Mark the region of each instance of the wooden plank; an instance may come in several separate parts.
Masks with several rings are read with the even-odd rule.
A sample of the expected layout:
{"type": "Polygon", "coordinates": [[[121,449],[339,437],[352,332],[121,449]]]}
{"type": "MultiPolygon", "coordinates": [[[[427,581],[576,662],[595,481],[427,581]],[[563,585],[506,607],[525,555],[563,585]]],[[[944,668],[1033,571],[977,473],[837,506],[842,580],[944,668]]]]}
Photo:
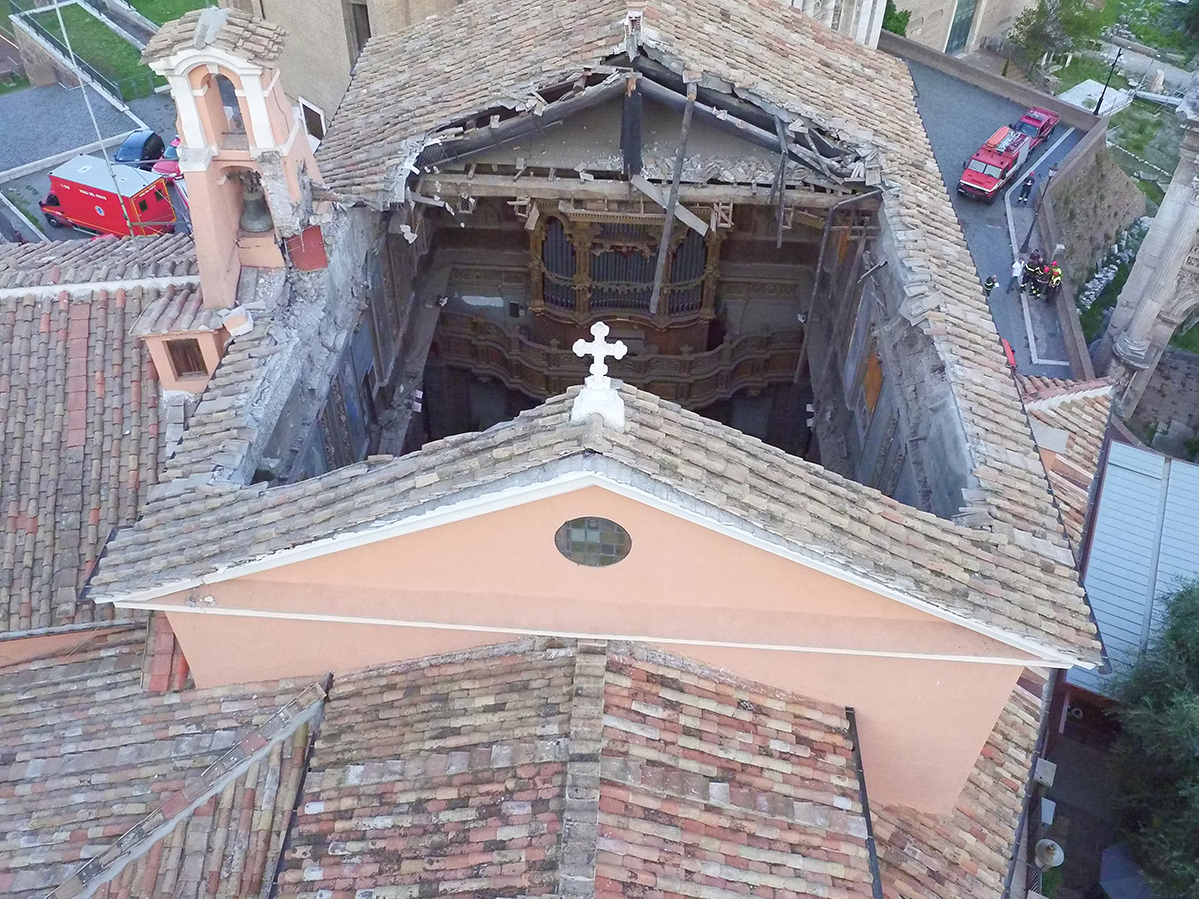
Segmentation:
{"type": "MultiPolygon", "coordinates": [[[[435,195],[443,198],[461,196],[514,198],[518,195],[547,200],[630,200],[636,196],[630,182],[616,179],[585,181],[579,179],[558,177],[552,180],[527,174],[514,181],[510,175],[475,175],[472,179],[459,172],[447,173],[423,174],[418,183],[418,192],[425,195],[435,195]]],[[[701,184],[680,184],[679,202],[694,206],[721,203],[767,206],[771,204],[770,188],[736,185],[701,184]]],[[[802,209],[825,210],[854,194],[849,190],[840,193],[800,189],[787,189],[785,198],[786,205],[802,209]]],[[[876,200],[873,205],[863,204],[863,209],[878,208],[876,200]]]]}
{"type": "MultiPolygon", "coordinates": [[[[641,176],[637,175],[629,179],[632,185],[665,209],[667,205],[668,199],[658,187],[641,176]]],[[[680,203],[675,204],[674,213],[677,218],[702,236],[706,236],[708,225],[680,203]]]]}
{"type": "Polygon", "coordinates": [[[671,190],[666,206],[666,214],[655,272],[654,284],[649,305],[649,315],[656,315],[664,273],[665,265],[670,249],[670,240],[672,227],[677,208],[682,167],[685,160],[688,136],[696,99],[697,85],[693,82],[688,85],[688,93],[674,166],[671,190]]]}

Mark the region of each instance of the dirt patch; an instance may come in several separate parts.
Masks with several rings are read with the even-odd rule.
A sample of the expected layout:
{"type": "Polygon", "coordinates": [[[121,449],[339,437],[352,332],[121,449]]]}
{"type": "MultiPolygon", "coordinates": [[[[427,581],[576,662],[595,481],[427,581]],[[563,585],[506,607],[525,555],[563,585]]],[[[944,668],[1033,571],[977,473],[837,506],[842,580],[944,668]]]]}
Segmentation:
{"type": "Polygon", "coordinates": [[[1102,148],[1095,155],[1090,163],[1071,173],[1067,182],[1054,184],[1052,193],[1054,210],[1065,248],[1059,256],[1063,268],[1074,276],[1075,283],[1080,283],[1088,277],[1106,250],[1112,245],[1120,231],[1145,213],[1146,199],[1136,184],[1114,160],[1110,150],[1102,148]]]}

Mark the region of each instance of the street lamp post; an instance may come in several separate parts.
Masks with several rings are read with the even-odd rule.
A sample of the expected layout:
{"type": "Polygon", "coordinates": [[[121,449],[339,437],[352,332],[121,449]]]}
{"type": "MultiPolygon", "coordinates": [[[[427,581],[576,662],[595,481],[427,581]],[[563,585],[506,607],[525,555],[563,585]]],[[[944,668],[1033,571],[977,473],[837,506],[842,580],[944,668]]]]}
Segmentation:
{"type": "Polygon", "coordinates": [[[1114,73],[1115,68],[1122,55],[1122,48],[1119,48],[1117,53],[1113,60],[1109,69],[1109,72],[1099,99],[1095,109],[1095,113],[1098,117],[1102,115],[1102,107],[1104,99],[1114,73]]]}
{"type": "Polygon", "coordinates": [[[1048,169],[1045,181],[1038,192],[1034,206],[1032,221],[1020,248],[1021,255],[1029,252],[1031,238],[1041,206],[1044,196],[1049,188],[1049,184],[1054,176],[1057,174],[1058,168],[1056,165],[1051,165],[1048,169]]]}

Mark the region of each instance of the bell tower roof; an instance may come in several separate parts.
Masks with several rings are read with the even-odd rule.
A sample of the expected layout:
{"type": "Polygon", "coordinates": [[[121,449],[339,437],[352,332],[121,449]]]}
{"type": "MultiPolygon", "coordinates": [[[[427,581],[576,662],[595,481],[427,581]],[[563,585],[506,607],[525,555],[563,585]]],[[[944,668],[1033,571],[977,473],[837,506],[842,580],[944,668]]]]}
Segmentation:
{"type": "Polygon", "coordinates": [[[165,24],[148,43],[143,53],[143,61],[149,63],[167,59],[184,50],[215,49],[268,68],[273,67],[281,55],[288,34],[284,27],[234,9],[208,7],[190,12],[179,18],[165,24]]]}

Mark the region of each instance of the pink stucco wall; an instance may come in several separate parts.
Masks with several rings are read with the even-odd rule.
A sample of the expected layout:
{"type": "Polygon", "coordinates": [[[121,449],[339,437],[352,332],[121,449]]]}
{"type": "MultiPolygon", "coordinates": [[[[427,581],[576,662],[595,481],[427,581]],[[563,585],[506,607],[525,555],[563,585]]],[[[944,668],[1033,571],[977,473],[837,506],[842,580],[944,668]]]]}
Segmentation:
{"type": "Polygon", "coordinates": [[[641,638],[672,651],[809,697],[857,708],[871,801],[904,804],[936,813],[950,810],[1021,669],[1020,665],[878,656],[887,652],[1028,659],[1026,655],[982,635],[601,488],[589,488],[208,586],[191,597],[212,596],[211,612],[253,610],[259,614],[302,614],[408,622],[405,626],[172,612],[170,620],[200,686],[278,677],[348,671],[368,665],[512,639],[510,628],[641,638]],[[553,546],[553,533],[564,520],[584,515],[603,515],[619,522],[632,534],[633,550],[623,562],[604,569],[584,568],[564,559],[553,546]],[[671,640],[802,646],[868,653],[859,655],[676,643],[671,640]]]}

